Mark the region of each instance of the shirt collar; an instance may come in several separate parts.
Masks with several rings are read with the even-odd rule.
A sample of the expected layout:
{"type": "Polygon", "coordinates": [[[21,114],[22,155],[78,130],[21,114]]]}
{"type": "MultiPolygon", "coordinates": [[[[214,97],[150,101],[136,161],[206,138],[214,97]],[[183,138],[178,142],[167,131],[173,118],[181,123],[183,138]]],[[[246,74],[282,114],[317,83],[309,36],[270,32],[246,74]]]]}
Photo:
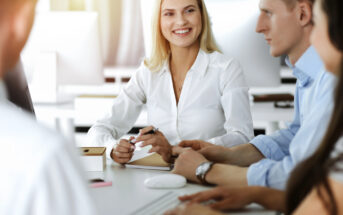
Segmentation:
{"type": "Polygon", "coordinates": [[[319,73],[323,68],[323,64],[319,56],[315,50],[314,47],[310,46],[294,65],[292,65],[287,57],[285,61],[288,66],[293,70],[293,75],[299,80],[300,86],[305,86],[312,80],[316,79],[316,78],[319,73]]]}
{"type": "MultiPolygon", "coordinates": [[[[206,73],[209,62],[209,59],[208,54],[207,54],[201,49],[200,48],[196,59],[189,71],[195,71],[200,73],[198,74],[205,75],[206,73]]],[[[169,59],[165,61],[162,67],[160,75],[161,74],[163,74],[165,72],[170,71],[169,68],[169,59]]]]}
{"type": "Polygon", "coordinates": [[[1,78],[0,80],[0,102],[8,101],[7,100],[7,93],[6,89],[5,84],[1,78]]]}
{"type": "Polygon", "coordinates": [[[199,52],[195,61],[190,70],[190,71],[194,71],[199,72],[199,74],[204,76],[206,73],[209,62],[209,58],[208,54],[207,54],[201,49],[199,49],[199,52]]]}

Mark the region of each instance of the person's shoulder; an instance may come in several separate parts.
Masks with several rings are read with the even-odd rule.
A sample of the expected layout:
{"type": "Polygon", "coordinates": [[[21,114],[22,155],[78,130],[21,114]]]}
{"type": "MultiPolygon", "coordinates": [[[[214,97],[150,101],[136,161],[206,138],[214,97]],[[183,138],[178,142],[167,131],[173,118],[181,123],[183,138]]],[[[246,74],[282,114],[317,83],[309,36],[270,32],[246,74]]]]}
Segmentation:
{"type": "Polygon", "coordinates": [[[337,83],[337,78],[331,73],[325,70],[325,68],[322,68],[319,73],[315,82],[316,86],[317,84],[318,92],[318,97],[321,98],[327,98],[332,99],[335,87],[337,83]]]}
{"type": "Polygon", "coordinates": [[[151,71],[151,70],[146,63],[146,60],[143,60],[140,65],[137,69],[136,71],[136,75],[141,79],[149,79],[153,77],[158,76],[162,71],[163,70],[167,67],[168,62],[164,62],[161,69],[157,71],[151,71]]]}
{"type": "Polygon", "coordinates": [[[321,67],[323,68],[319,69],[319,73],[317,77],[318,81],[323,82],[329,82],[330,84],[336,80],[337,79],[334,74],[326,70],[325,67],[321,67]]]}
{"type": "Polygon", "coordinates": [[[233,63],[237,63],[237,61],[233,58],[223,54],[217,51],[215,51],[211,53],[205,53],[208,55],[209,61],[209,65],[213,67],[219,66],[223,67],[227,67],[229,65],[233,63]]]}
{"type": "Polygon", "coordinates": [[[241,72],[242,70],[240,63],[235,59],[229,56],[228,56],[216,51],[215,51],[211,53],[204,53],[208,55],[209,63],[209,65],[208,63],[210,69],[214,69],[216,71],[221,71],[225,73],[228,71],[226,70],[241,72]]]}
{"type": "Polygon", "coordinates": [[[54,131],[40,124],[29,114],[20,110],[4,104],[0,104],[0,118],[3,119],[0,125],[0,139],[11,141],[7,144],[11,144],[13,148],[24,148],[30,152],[34,153],[39,151],[42,152],[46,152],[52,148],[57,148],[64,147],[65,139],[59,135],[54,131]]]}

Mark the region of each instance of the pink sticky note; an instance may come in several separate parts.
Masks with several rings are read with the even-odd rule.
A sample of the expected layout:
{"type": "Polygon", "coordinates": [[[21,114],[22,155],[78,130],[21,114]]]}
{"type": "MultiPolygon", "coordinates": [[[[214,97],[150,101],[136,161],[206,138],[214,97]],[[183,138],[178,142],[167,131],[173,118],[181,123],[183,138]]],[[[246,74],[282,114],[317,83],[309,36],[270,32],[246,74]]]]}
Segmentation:
{"type": "Polygon", "coordinates": [[[97,188],[101,187],[112,186],[112,181],[106,181],[104,182],[98,182],[90,184],[90,187],[93,188],[97,188]]]}

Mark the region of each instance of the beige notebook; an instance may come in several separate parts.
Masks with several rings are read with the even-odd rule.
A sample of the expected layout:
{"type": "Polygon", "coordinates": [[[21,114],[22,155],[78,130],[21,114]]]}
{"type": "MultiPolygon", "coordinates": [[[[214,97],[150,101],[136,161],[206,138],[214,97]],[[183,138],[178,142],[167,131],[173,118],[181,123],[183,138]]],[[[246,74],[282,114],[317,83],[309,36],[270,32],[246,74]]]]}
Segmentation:
{"type": "Polygon", "coordinates": [[[145,169],[164,170],[171,170],[171,164],[165,162],[160,155],[156,153],[153,153],[147,156],[133,161],[126,164],[125,166],[129,168],[141,168],[145,169]]]}

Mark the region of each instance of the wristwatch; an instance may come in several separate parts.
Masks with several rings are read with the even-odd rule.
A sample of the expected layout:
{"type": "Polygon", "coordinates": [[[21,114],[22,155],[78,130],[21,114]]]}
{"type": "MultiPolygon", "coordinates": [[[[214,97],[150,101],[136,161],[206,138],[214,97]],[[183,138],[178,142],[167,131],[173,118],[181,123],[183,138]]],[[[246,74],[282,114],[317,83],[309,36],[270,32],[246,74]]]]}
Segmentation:
{"type": "Polygon", "coordinates": [[[202,163],[197,167],[196,172],[197,173],[195,173],[197,177],[201,182],[203,184],[209,185],[207,184],[209,184],[205,179],[206,174],[210,171],[214,163],[212,162],[204,162],[202,163]]]}

